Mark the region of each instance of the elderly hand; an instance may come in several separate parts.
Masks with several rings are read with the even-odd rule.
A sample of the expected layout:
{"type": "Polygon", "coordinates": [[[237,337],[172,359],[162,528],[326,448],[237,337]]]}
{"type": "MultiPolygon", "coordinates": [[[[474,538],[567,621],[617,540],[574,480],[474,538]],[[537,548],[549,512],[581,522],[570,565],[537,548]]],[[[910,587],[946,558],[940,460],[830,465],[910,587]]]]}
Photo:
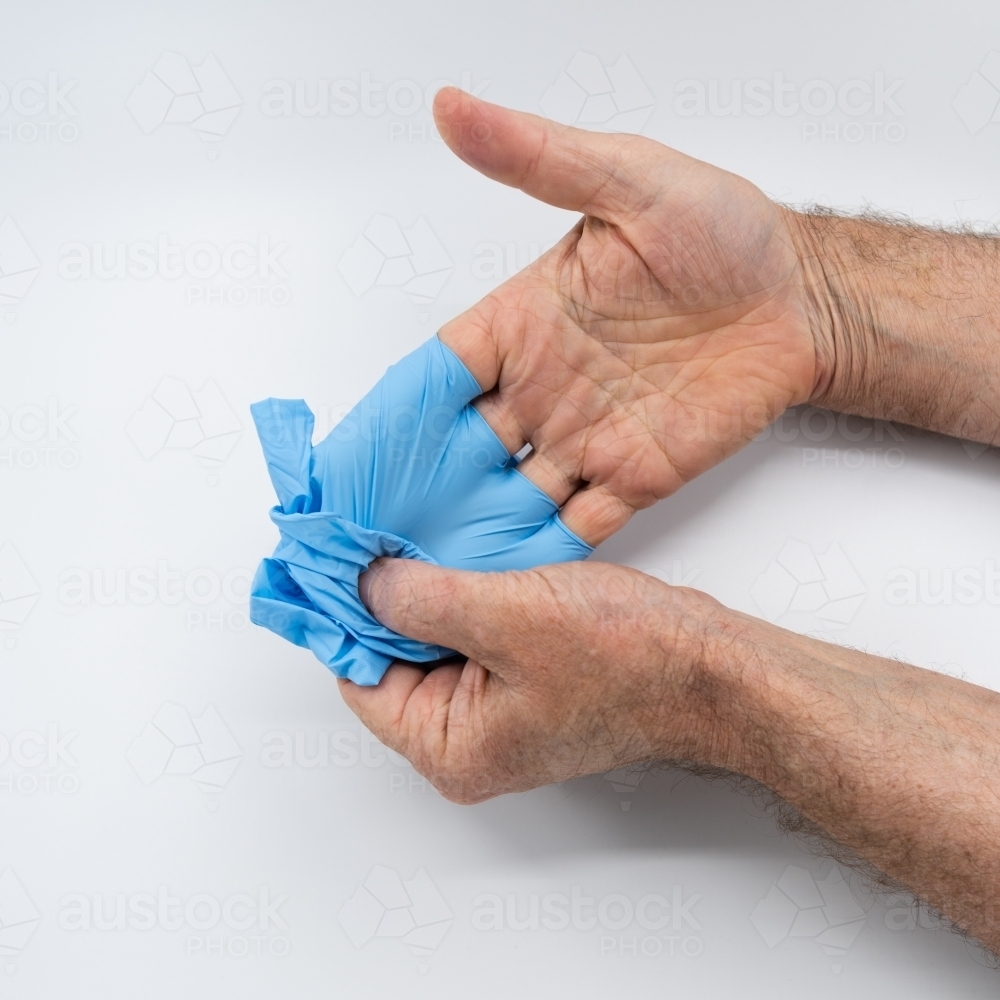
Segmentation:
{"type": "Polygon", "coordinates": [[[701,593],[672,587],[634,571],[594,561],[499,574],[468,573],[400,559],[377,562],[362,579],[365,599],[379,620],[412,637],[459,649],[469,660],[430,670],[396,663],[375,688],[340,681],[345,701],[383,742],[406,756],[446,797],[464,803],[645,760],[684,760],[747,775],[770,788],[818,828],[915,892],[994,950],[1000,949],[1000,927],[994,902],[1000,887],[1000,798],[995,791],[1000,742],[1000,694],[934,672],[809,639],[729,610],[701,593]]]}
{"type": "Polygon", "coordinates": [[[558,245],[440,330],[440,338],[460,356],[486,391],[478,408],[513,454],[529,441],[534,449],[520,470],[562,506],[563,523],[593,545],[620,529],[633,512],[665,497],[745,444],[788,406],[808,400],[822,378],[810,326],[802,270],[793,240],[796,215],[778,207],[750,182],[640,136],[594,134],[488,104],[452,88],[439,92],[434,111],[443,138],[462,159],[483,173],[554,205],[586,214],[558,245]]]}
{"type": "Polygon", "coordinates": [[[340,681],[345,700],[379,739],[408,758],[446,797],[464,803],[654,758],[701,758],[717,732],[707,732],[704,642],[714,618],[728,612],[703,593],[668,586],[642,573],[601,562],[567,563],[528,571],[488,574],[449,570],[412,560],[378,560],[362,578],[362,597],[379,620],[405,635],[462,651],[469,661],[428,669],[401,663],[394,664],[376,688],[340,681]]]}
{"type": "MultiPolygon", "coordinates": [[[[586,216],[558,246],[440,331],[487,391],[478,406],[510,451],[534,445],[521,470],[561,505],[565,524],[595,545],[620,527],[635,510],[655,502],[742,445],[788,405],[810,399],[849,412],[894,418],[988,443],[1000,442],[1000,240],[780,209],[749,183],[642,138],[589,134],[495,107],[448,89],[435,102],[439,126],[452,149],[483,173],[586,216]]],[[[995,792],[1000,745],[1000,695],[954,678],[790,633],[722,607],[706,595],[666,585],[634,571],[592,561],[503,574],[469,573],[387,559],[362,576],[362,597],[379,620],[405,635],[458,650],[467,660],[429,670],[397,662],[374,689],[341,682],[344,699],[378,737],[403,754],[449,798],[463,803],[645,760],[688,760],[749,776],[767,786],[822,831],[907,887],[1000,954],[1000,795],[995,792]]]]}

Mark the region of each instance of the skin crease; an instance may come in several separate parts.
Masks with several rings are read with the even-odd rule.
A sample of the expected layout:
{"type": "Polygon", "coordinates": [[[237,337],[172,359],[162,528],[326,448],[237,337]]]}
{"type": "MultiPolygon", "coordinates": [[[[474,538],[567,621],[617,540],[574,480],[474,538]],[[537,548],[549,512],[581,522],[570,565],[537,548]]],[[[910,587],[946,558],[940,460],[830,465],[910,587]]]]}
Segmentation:
{"type": "Polygon", "coordinates": [[[557,206],[587,214],[556,247],[440,330],[439,338],[462,358],[485,391],[478,408],[512,454],[530,440],[534,450],[521,466],[522,472],[562,506],[564,523],[592,545],[621,529],[633,512],[660,500],[746,443],[789,406],[809,400],[818,375],[802,290],[803,275],[784,213],[749,182],[638,136],[591,134],[487,104],[452,88],[441,91],[434,104],[438,128],[453,151],[483,173],[557,206]]]}
{"type": "MultiPolygon", "coordinates": [[[[586,214],[562,242],[440,332],[487,391],[477,405],[512,452],[529,440],[535,449],[520,468],[561,505],[565,523],[595,544],[632,516],[739,448],[789,405],[810,400],[848,412],[892,418],[992,443],[1000,426],[1000,281],[997,240],[781,208],[740,178],[640,137],[590,134],[487,104],[452,89],[439,93],[434,110],[444,139],[470,166],[542,200],[586,214]]],[[[460,650],[462,658],[431,670],[397,662],[375,688],[340,681],[343,698],[378,738],[404,755],[450,800],[467,803],[646,760],[691,761],[748,776],[766,785],[829,835],[926,900],[985,945],[1000,952],[1000,796],[1000,695],[953,678],[797,635],[725,608],[709,596],[596,560],[511,573],[466,573],[406,560],[377,560],[361,580],[361,596],[378,620],[406,636],[460,650]]]]}

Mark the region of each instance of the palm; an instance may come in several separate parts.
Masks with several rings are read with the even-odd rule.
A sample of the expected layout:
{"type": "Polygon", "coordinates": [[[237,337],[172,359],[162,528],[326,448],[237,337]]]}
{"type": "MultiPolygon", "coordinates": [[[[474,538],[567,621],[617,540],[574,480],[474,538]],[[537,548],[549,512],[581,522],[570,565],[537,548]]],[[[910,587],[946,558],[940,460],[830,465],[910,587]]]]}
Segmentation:
{"type": "MultiPolygon", "coordinates": [[[[443,340],[461,354],[482,384],[493,387],[478,405],[511,451],[530,441],[534,449],[522,470],[564,507],[566,524],[594,543],[621,527],[633,512],[669,494],[746,443],[787,406],[805,400],[813,388],[813,343],[801,304],[799,264],[779,208],[748,182],[639,137],[612,137],[562,130],[556,138],[573,140],[572,154],[559,158],[547,133],[549,163],[534,156],[531,175],[509,176],[510,169],[462,146],[458,152],[479,168],[554,203],[584,207],[588,214],[556,247],[440,331],[443,340]],[[587,162],[599,177],[581,194],[587,162]]],[[[475,102],[477,113],[485,106],[506,147],[533,141],[532,131],[557,127],[475,102]]]]}

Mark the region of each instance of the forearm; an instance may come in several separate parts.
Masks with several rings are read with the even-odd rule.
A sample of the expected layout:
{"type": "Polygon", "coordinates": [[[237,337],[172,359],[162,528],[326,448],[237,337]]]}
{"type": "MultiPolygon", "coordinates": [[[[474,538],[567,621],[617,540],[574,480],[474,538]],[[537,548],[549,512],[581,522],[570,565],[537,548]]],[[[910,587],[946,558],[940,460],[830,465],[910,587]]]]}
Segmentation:
{"type": "Polygon", "coordinates": [[[991,444],[1000,443],[1000,238],[945,232],[867,219],[786,211],[786,219],[802,264],[806,310],[816,342],[817,360],[813,402],[832,409],[896,421],[991,444]]]}
{"type": "Polygon", "coordinates": [[[597,560],[493,574],[451,570],[414,560],[378,560],[362,581],[365,602],[383,623],[407,636],[462,651],[469,660],[429,671],[398,663],[376,688],[343,684],[344,696],[378,736],[402,753],[450,799],[466,803],[652,759],[686,761],[748,776],[769,788],[810,822],[924,899],[1000,954],[1000,917],[994,909],[1000,886],[1000,695],[950,677],[809,639],[724,608],[710,596],[597,560]]]}
{"type": "Polygon", "coordinates": [[[943,675],[809,639],[726,610],[706,616],[705,662],[714,706],[729,705],[729,712],[717,712],[715,727],[726,731],[726,740],[710,739],[718,758],[707,761],[759,780],[827,833],[922,898],[995,951],[1000,951],[1000,912],[995,901],[1000,893],[1000,695],[943,675]]]}

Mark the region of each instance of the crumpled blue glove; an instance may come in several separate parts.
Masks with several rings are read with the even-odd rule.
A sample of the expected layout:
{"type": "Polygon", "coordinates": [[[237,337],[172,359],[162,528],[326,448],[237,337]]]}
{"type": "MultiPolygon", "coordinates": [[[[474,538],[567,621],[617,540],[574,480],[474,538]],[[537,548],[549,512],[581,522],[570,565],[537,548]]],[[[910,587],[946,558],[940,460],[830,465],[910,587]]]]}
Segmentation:
{"type": "Polygon", "coordinates": [[[394,658],[429,663],[454,651],[406,638],[379,624],[363,605],[358,592],[358,576],[379,556],[419,559],[453,568],[503,571],[584,558],[594,551],[559,520],[557,505],[516,469],[517,463],[470,402],[483,391],[462,361],[435,337],[391,367],[377,385],[319,445],[311,447],[314,417],[303,400],[268,399],[250,406],[279,503],[270,513],[282,536],[273,556],[262,561],[250,590],[250,619],[312,652],[337,675],[361,685],[377,684],[394,658]]]}

